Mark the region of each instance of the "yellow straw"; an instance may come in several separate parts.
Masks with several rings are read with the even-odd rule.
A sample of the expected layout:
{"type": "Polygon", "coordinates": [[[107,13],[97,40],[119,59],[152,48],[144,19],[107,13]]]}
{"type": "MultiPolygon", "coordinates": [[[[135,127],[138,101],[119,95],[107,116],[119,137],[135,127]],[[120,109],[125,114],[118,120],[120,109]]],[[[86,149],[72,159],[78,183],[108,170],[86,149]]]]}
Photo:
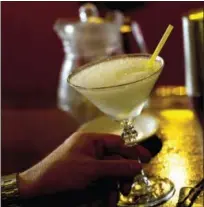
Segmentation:
{"type": "MultiPolygon", "coordinates": [[[[166,42],[173,29],[173,26],[171,25],[169,25],[166,30],[161,39],[155,50],[153,54],[149,60],[147,64],[148,69],[149,68],[152,68],[152,66],[156,58],[159,54],[161,50],[166,42]]],[[[117,74],[116,72],[116,77],[118,78],[122,78],[123,76],[123,71],[122,74],[120,70],[117,74]]],[[[136,70],[132,70],[133,73],[136,70]]]]}
{"type": "Polygon", "coordinates": [[[148,67],[151,67],[156,58],[159,54],[161,50],[166,42],[173,29],[173,26],[171,25],[169,25],[166,30],[161,39],[155,50],[153,54],[148,62],[148,67]]]}

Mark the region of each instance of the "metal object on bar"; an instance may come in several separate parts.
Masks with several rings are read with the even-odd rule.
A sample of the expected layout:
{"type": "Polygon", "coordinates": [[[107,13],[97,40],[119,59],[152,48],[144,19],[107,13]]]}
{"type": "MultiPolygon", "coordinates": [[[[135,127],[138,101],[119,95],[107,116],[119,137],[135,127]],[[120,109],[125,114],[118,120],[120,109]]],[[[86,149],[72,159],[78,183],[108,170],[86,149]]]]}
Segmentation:
{"type": "Polygon", "coordinates": [[[180,191],[180,193],[179,200],[176,207],[189,207],[193,206],[193,204],[200,194],[204,189],[204,179],[202,179],[195,187],[191,188],[188,194],[183,199],[181,193],[180,191]]]}
{"type": "Polygon", "coordinates": [[[188,95],[194,97],[203,97],[204,95],[204,20],[203,16],[204,12],[204,9],[200,9],[200,10],[192,12],[191,12],[185,16],[182,17],[183,34],[184,46],[184,50],[185,72],[185,81],[187,92],[188,95]]]}

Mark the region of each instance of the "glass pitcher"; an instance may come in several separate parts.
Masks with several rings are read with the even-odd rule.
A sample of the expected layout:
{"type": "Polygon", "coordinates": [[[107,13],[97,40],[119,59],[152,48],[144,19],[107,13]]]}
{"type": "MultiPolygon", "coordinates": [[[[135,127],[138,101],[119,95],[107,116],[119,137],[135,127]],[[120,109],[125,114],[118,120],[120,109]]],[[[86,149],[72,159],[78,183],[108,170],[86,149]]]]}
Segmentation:
{"type": "MultiPolygon", "coordinates": [[[[54,26],[54,29],[58,35],[62,42],[64,50],[64,58],[62,66],[59,80],[58,93],[58,107],[65,111],[69,111],[77,121],[81,124],[101,114],[97,108],[90,103],[87,99],[83,97],[77,92],[71,88],[67,82],[67,78],[69,73],[71,73],[75,70],[80,66],[90,61],[105,57],[123,53],[121,37],[119,25],[108,22],[100,21],[102,19],[98,18],[91,22],[87,21],[71,22],[66,19],[58,19],[54,26]]],[[[80,18],[85,18],[82,14],[80,18]]]]}

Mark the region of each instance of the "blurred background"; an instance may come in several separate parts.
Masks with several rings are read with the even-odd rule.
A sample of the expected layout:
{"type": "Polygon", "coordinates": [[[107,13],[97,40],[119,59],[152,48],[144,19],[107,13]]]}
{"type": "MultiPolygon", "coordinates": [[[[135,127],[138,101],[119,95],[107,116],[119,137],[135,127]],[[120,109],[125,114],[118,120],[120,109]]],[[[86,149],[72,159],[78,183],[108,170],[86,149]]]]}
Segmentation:
{"type": "MultiPolygon", "coordinates": [[[[53,29],[54,22],[60,17],[75,20],[79,19],[78,9],[85,2],[2,2],[1,6],[2,14],[2,39],[1,43],[2,49],[2,107],[5,108],[10,107],[14,108],[29,107],[52,107],[56,105],[56,100],[59,77],[64,54],[61,42],[53,29]]],[[[169,23],[174,25],[174,30],[163,50],[161,54],[166,63],[164,70],[157,84],[160,85],[184,85],[184,53],[183,48],[182,25],[181,19],[184,14],[190,10],[203,7],[204,3],[200,2],[95,2],[101,17],[109,11],[114,9],[121,10],[125,15],[138,22],[142,30],[149,52],[152,53],[169,23]]],[[[133,40],[131,45],[134,51],[135,42],[133,40]]]]}
{"type": "MultiPolygon", "coordinates": [[[[1,149],[2,159],[2,175],[25,170],[42,159],[58,146],[74,132],[80,129],[80,125],[89,130],[96,131],[102,129],[111,134],[116,129],[103,117],[104,122],[87,122],[102,113],[87,100],[68,86],[67,75],[80,65],[102,56],[119,54],[124,53],[153,52],[168,25],[172,24],[174,29],[160,54],[165,59],[165,66],[154,91],[145,106],[144,113],[138,117],[138,122],[136,128],[144,137],[149,138],[145,146],[151,146],[154,152],[158,151],[159,146],[160,153],[148,168],[152,174],[170,178],[174,183],[178,193],[181,187],[188,186],[202,177],[203,150],[203,134],[198,119],[202,121],[204,128],[204,19],[204,2],[200,1],[176,2],[142,2],[138,1],[132,2],[91,2],[97,9],[93,10],[98,18],[93,18],[83,24],[79,23],[80,19],[86,21],[86,15],[78,14],[90,14],[90,7],[82,8],[86,2],[74,2],[62,1],[48,2],[32,1],[22,2],[1,2],[1,95],[2,145],[1,149]],[[103,22],[101,18],[105,18],[105,24],[103,22]],[[199,111],[195,110],[197,104],[199,111]],[[93,22],[98,24],[88,24],[93,22]]],[[[169,205],[176,206],[177,195],[169,205]]],[[[45,206],[53,206],[52,199],[47,199],[52,203],[45,206]]],[[[59,199],[58,205],[64,199],[59,199]]]]}
{"type": "MultiPolygon", "coordinates": [[[[78,95],[68,87],[67,76],[74,68],[86,62],[85,57],[88,52],[94,54],[100,50],[101,40],[105,40],[104,45],[112,45],[117,47],[113,53],[121,53],[119,37],[120,30],[115,31],[114,26],[96,26],[95,31],[91,32],[94,27],[87,26],[86,30],[77,26],[79,21],[79,9],[86,2],[1,2],[1,90],[1,106],[3,110],[1,114],[2,126],[2,173],[6,174],[23,170],[36,163],[59,145],[83,123],[100,114],[98,110],[86,100],[78,95]],[[74,62],[71,55],[78,53],[81,57],[74,62]],[[60,18],[66,18],[66,22],[55,22],[60,18]],[[75,22],[71,27],[64,27],[70,22],[75,22]],[[64,55],[67,48],[67,56],[64,55]],[[89,41],[85,41],[87,37],[89,41]],[[76,49],[76,53],[72,52],[76,49]],[[67,38],[67,41],[62,40],[67,38]]],[[[198,2],[93,2],[97,8],[100,17],[110,17],[114,10],[118,10],[116,20],[121,21],[121,13],[130,21],[123,27],[124,52],[142,52],[138,47],[138,42],[143,36],[143,51],[153,52],[168,24],[172,24],[174,29],[161,53],[166,65],[157,84],[158,88],[155,98],[151,100],[149,106],[155,108],[178,109],[189,108],[189,101],[186,95],[184,86],[186,73],[190,78],[190,82],[196,86],[203,81],[194,82],[192,72],[186,72],[186,60],[193,58],[199,60],[195,53],[189,53],[189,57],[184,58],[186,50],[184,50],[183,40],[182,16],[192,10],[204,7],[204,2],[198,2]],[[130,23],[134,23],[136,38],[131,34],[130,23]]],[[[187,112],[181,110],[169,115],[175,125],[175,130],[169,125],[171,139],[179,134],[178,130],[183,129],[185,141],[188,134],[187,128],[194,128],[194,124],[184,125],[179,124],[174,119],[188,120],[185,116],[187,112]]],[[[195,71],[200,68],[194,65],[188,69],[195,71]]],[[[199,45],[200,61],[204,59],[199,45]]],[[[202,35],[203,27],[201,23],[201,29],[196,33],[202,35]]],[[[196,77],[200,78],[200,72],[196,77]]],[[[192,37],[186,35],[187,39],[192,37]]],[[[196,93],[198,88],[194,87],[196,93]]],[[[168,126],[165,121],[164,126],[168,126]]]]}

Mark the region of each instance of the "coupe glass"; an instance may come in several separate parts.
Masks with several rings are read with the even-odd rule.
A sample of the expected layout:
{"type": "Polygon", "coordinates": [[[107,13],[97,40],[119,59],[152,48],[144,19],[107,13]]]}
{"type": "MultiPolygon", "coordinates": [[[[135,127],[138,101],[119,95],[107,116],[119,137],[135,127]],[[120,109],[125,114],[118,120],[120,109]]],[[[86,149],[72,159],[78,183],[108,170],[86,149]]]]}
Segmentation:
{"type": "MultiPolygon", "coordinates": [[[[125,61],[128,58],[136,59],[145,58],[149,59],[152,56],[148,54],[132,54],[128,55],[124,55],[116,56],[93,62],[83,66],[68,76],[68,83],[88,99],[105,114],[120,122],[123,127],[123,131],[121,137],[125,145],[131,147],[137,144],[137,140],[138,134],[134,126],[134,120],[136,116],[140,115],[144,105],[160,74],[164,65],[164,61],[161,57],[157,57],[154,64],[159,64],[158,70],[153,70],[149,74],[142,78],[132,79],[128,82],[120,84],[116,84],[112,81],[109,86],[105,85],[101,87],[84,87],[81,83],[81,81],[72,83],[72,78],[83,70],[87,70],[94,67],[103,68],[103,63],[108,64],[114,61],[114,66],[110,69],[112,70],[116,69],[118,63],[118,67],[128,67],[127,65],[121,66],[121,63],[125,61]]],[[[142,169],[141,173],[135,177],[129,195],[125,196],[120,193],[120,198],[117,206],[140,206],[144,207],[149,206],[155,206],[166,201],[172,197],[174,193],[174,185],[169,179],[156,176],[157,177],[147,177],[142,169]]],[[[86,78],[91,81],[90,71],[87,72],[86,78]]],[[[134,65],[134,72],[137,72],[137,65],[134,65]]],[[[139,157],[137,162],[140,162],[139,157]]],[[[139,72],[141,72],[141,67],[139,72]]]]}

